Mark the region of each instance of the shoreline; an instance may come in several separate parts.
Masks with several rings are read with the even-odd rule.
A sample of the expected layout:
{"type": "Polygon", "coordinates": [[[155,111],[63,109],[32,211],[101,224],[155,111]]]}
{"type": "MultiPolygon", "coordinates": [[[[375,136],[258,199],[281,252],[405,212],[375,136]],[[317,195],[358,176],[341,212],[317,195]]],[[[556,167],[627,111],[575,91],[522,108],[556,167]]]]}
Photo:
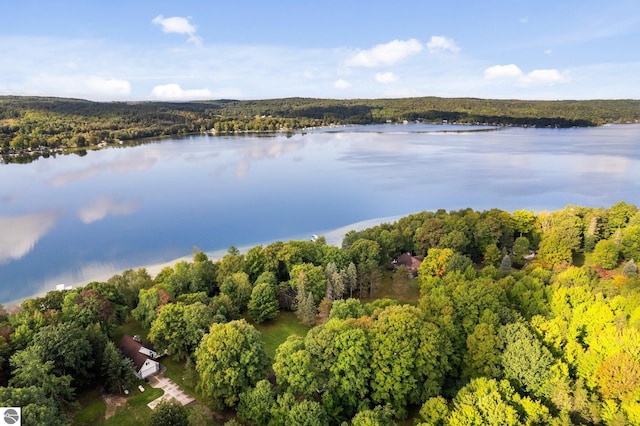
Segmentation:
{"type": "MultiPolygon", "coordinates": [[[[265,246],[280,241],[286,242],[290,241],[309,240],[313,234],[325,238],[326,244],[339,247],[342,243],[345,234],[351,230],[358,231],[384,223],[392,223],[403,217],[414,213],[407,213],[399,215],[375,218],[355,222],[351,224],[321,232],[311,232],[307,235],[301,235],[250,244],[237,247],[240,253],[244,254],[250,249],[256,246],[265,246]]],[[[105,282],[111,277],[122,273],[127,270],[146,269],[150,276],[153,278],[163,269],[167,267],[174,267],[175,264],[182,261],[193,262],[193,254],[187,254],[169,261],[142,265],[138,265],[122,269],[117,268],[112,272],[93,273],[79,281],[63,284],[74,289],[85,285],[94,281],[101,282],[105,282]]],[[[50,282],[57,282],[62,280],[51,279],[46,282],[41,290],[32,295],[6,302],[1,304],[9,311],[17,307],[25,300],[44,296],[51,291],[56,291],[56,284],[50,284],[50,282]]],[[[207,251],[203,251],[209,259],[215,262],[220,260],[227,253],[228,248],[207,251]]]]}

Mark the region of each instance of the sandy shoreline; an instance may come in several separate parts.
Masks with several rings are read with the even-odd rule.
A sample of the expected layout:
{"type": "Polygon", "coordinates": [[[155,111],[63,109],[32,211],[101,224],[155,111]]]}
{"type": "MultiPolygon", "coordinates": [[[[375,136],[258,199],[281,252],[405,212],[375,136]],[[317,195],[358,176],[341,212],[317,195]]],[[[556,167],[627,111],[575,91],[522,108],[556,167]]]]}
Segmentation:
{"type": "MultiPolygon", "coordinates": [[[[3,305],[8,308],[19,305],[24,300],[35,297],[41,297],[50,291],[56,290],[56,285],[62,283],[73,288],[83,286],[90,282],[96,281],[101,282],[106,281],[114,275],[119,274],[129,269],[136,270],[142,268],[146,269],[153,278],[165,267],[172,267],[180,261],[192,262],[194,256],[190,253],[170,261],[153,264],[138,265],[123,269],[106,266],[92,268],[88,267],[91,272],[83,273],[82,280],[66,281],[56,278],[47,281],[41,290],[35,294],[8,302],[3,305]]],[[[327,245],[340,246],[345,234],[352,230],[358,231],[384,223],[391,223],[411,213],[401,215],[376,218],[361,221],[323,232],[311,232],[307,235],[302,235],[245,245],[237,248],[241,253],[245,253],[253,247],[261,245],[265,246],[278,241],[307,240],[313,235],[324,236],[327,245]]],[[[227,252],[227,248],[204,252],[210,259],[215,261],[222,258],[227,252]]]]}

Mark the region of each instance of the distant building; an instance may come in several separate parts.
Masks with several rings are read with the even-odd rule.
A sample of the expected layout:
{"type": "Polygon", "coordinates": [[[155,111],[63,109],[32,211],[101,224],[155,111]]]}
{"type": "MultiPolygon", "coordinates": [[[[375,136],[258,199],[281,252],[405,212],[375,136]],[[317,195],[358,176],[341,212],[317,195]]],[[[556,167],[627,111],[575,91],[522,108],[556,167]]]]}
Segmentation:
{"type": "Polygon", "coordinates": [[[131,337],[130,335],[124,335],[118,346],[123,355],[131,360],[135,366],[136,372],[139,378],[143,379],[160,371],[160,364],[156,359],[160,358],[154,350],[150,342],[142,343],[138,336],[131,337]]]}
{"type": "Polygon", "coordinates": [[[415,278],[418,274],[418,269],[424,258],[423,256],[413,256],[409,253],[404,253],[392,262],[395,268],[399,267],[400,265],[404,265],[411,276],[415,278]]]}

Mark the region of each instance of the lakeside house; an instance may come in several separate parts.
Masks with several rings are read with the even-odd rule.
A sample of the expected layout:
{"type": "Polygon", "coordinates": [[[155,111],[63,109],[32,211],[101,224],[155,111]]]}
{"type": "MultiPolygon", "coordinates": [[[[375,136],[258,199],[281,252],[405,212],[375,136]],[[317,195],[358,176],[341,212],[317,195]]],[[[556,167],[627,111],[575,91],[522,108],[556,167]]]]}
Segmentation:
{"type": "Polygon", "coordinates": [[[142,343],[139,336],[124,335],[120,341],[118,348],[124,356],[130,359],[133,363],[137,374],[139,378],[143,379],[160,371],[160,365],[158,361],[156,361],[160,356],[154,351],[151,342],[146,342],[142,343]]]}
{"type": "Polygon", "coordinates": [[[418,269],[424,258],[423,256],[412,256],[409,252],[401,254],[396,260],[395,258],[392,263],[395,269],[401,265],[404,265],[412,278],[416,278],[418,275],[418,269]]]}

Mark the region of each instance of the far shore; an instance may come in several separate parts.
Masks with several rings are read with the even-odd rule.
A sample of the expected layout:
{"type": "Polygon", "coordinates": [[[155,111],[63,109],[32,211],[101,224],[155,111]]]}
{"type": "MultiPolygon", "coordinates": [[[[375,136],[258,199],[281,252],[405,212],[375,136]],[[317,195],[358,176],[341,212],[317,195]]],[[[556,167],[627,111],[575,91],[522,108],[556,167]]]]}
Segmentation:
{"type": "MultiPolygon", "coordinates": [[[[340,247],[346,233],[352,230],[358,231],[384,223],[392,223],[405,216],[409,215],[410,213],[400,215],[376,218],[361,221],[331,230],[322,232],[310,233],[307,235],[300,235],[288,238],[279,239],[237,247],[241,253],[245,253],[253,247],[261,245],[264,246],[279,241],[310,240],[313,234],[325,238],[326,244],[340,247]]],[[[136,270],[142,268],[146,269],[153,279],[163,268],[172,267],[177,263],[183,261],[191,262],[194,256],[190,253],[183,256],[169,261],[154,264],[133,266],[125,269],[102,272],[93,275],[85,276],[81,281],[66,283],[63,285],[73,288],[81,287],[91,282],[102,282],[106,281],[113,276],[130,269],[136,270]]],[[[23,301],[30,298],[41,297],[50,291],[56,291],[56,284],[46,283],[41,291],[33,295],[11,301],[3,305],[9,309],[17,306],[23,301]]],[[[208,258],[214,261],[220,260],[227,253],[228,248],[205,252],[208,258]]]]}

